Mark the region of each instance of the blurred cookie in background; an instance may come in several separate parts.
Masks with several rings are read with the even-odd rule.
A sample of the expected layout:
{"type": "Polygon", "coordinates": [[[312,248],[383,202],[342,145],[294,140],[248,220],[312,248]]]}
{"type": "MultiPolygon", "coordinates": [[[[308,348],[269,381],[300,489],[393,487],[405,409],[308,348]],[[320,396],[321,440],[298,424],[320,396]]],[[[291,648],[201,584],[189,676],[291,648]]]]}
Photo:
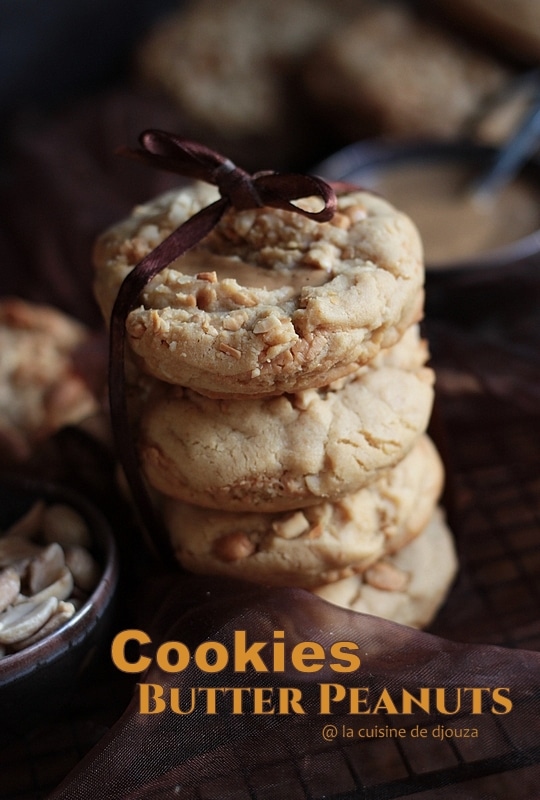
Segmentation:
{"type": "Polygon", "coordinates": [[[135,67],[140,85],[166,95],[181,112],[186,121],[185,130],[176,132],[222,150],[241,165],[251,168],[274,168],[297,162],[307,165],[320,153],[322,125],[314,130],[304,101],[297,70],[314,46],[331,32],[340,29],[362,4],[348,0],[223,0],[196,0],[163,18],[140,43],[135,55],[135,67]]]}
{"type": "Polygon", "coordinates": [[[100,405],[94,390],[96,384],[79,370],[79,355],[84,349],[88,358],[91,337],[86,328],[75,320],[49,306],[31,304],[17,298],[5,298],[0,303],[0,461],[3,465],[23,461],[31,455],[35,447],[63,426],[78,423],[99,411],[100,405]]]}
{"type": "Polygon", "coordinates": [[[368,136],[383,135],[394,137],[431,137],[446,138],[460,136],[485,103],[502,90],[513,74],[511,68],[465,42],[430,20],[397,3],[386,3],[365,8],[346,28],[328,37],[318,48],[305,67],[304,76],[307,89],[315,104],[327,112],[340,135],[351,141],[368,136]]]}

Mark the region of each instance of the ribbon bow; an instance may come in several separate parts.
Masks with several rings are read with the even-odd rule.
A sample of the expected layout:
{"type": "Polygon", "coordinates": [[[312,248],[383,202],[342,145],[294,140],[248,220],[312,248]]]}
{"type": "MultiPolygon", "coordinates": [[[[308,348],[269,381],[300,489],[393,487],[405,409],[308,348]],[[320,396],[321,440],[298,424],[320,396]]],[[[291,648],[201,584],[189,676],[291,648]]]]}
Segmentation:
{"type": "Polygon", "coordinates": [[[127,411],[123,357],[126,337],[126,321],[129,313],[137,306],[142,290],[154,276],[202,240],[216,225],[229,207],[241,210],[267,206],[291,211],[320,222],[329,221],[336,210],[336,196],[334,190],[320,178],[301,174],[283,174],[270,171],[263,171],[251,175],[220,154],[202,145],[159,130],[146,130],[139,138],[141,149],[120,148],[118,153],[186,177],[205,181],[217,187],[221,196],[218,200],[203,209],[183,223],[137,264],[124,280],[119,290],[112,312],[110,332],[109,373],[109,397],[112,424],[121,463],[143,523],[163,556],[170,559],[170,546],[168,536],[157,519],[150,498],[140,474],[134,438],[131,434],[127,411]],[[292,202],[310,196],[320,196],[323,206],[320,211],[307,211],[292,202]]]}
{"type": "Polygon", "coordinates": [[[283,174],[270,171],[262,171],[251,175],[220,154],[199,143],[183,139],[172,134],[157,130],[146,130],[139,138],[141,149],[120,148],[118,153],[186,177],[202,180],[217,186],[223,199],[238,210],[267,206],[290,210],[322,222],[331,220],[336,208],[335,193],[329,185],[319,178],[302,174],[283,174]],[[321,196],[323,208],[316,212],[306,211],[290,202],[313,195],[321,196]]]}

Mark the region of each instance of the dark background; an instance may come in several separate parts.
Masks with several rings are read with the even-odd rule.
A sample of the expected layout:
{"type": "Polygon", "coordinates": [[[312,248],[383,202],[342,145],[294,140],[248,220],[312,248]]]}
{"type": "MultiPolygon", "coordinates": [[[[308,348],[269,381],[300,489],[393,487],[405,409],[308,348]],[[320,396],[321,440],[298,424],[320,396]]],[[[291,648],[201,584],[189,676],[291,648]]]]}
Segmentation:
{"type": "Polygon", "coordinates": [[[12,118],[23,112],[54,110],[83,93],[90,93],[125,76],[129,70],[132,50],[135,42],[155,20],[170,9],[182,5],[180,0],[70,0],[0,0],[0,121],[4,129],[12,118]]]}

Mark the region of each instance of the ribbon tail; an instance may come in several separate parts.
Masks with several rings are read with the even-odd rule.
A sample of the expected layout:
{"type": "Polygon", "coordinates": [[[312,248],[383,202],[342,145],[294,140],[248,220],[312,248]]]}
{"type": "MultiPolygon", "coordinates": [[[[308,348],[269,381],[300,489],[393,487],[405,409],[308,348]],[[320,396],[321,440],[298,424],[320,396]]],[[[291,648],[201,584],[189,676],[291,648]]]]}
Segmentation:
{"type": "Polygon", "coordinates": [[[132,431],[128,412],[124,360],[126,341],[126,323],[128,315],[139,303],[141,293],[149,281],[163,269],[198,243],[210,232],[220,219],[229,204],[227,200],[223,198],[206,207],[185,222],[142,259],[126,277],[120,287],[111,315],[109,346],[109,400],[112,428],[119,459],[141,522],[165,563],[171,563],[172,552],[169,538],[162,521],[157,515],[146,485],[141,475],[135,437],[132,431]]]}

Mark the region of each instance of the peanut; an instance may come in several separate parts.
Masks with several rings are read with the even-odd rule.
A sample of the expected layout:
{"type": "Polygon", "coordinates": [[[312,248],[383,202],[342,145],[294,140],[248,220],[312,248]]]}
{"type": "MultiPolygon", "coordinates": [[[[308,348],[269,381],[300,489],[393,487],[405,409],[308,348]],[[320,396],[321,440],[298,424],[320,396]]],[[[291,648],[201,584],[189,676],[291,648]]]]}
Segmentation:
{"type": "Polygon", "coordinates": [[[45,510],[43,518],[43,534],[46,542],[58,542],[61,546],[78,545],[89,547],[91,543],[90,535],[87,524],[77,511],[71,507],[63,504],[55,504],[50,506],[45,510]]]}
{"type": "Polygon", "coordinates": [[[40,501],[12,525],[4,535],[0,535],[0,658],[6,657],[41,640],[58,629],[74,615],[97,584],[100,576],[100,567],[88,549],[91,539],[87,523],[76,510],[67,505],[57,503],[49,506],[40,501]]]}
{"type": "Polygon", "coordinates": [[[17,642],[33,634],[42,627],[52,615],[58,606],[58,598],[50,597],[40,602],[36,602],[31,599],[10,607],[0,615],[0,643],[7,645],[17,642]]]}
{"type": "Polygon", "coordinates": [[[13,603],[19,594],[20,588],[20,577],[16,570],[11,567],[7,567],[0,572],[0,612],[3,612],[7,607],[13,603]]]}
{"type": "Polygon", "coordinates": [[[309,529],[309,523],[302,511],[298,511],[285,518],[273,523],[273,528],[277,535],[285,539],[292,539],[298,537],[309,529]]]}
{"type": "Polygon", "coordinates": [[[230,562],[239,560],[251,556],[255,551],[255,546],[243,532],[238,532],[229,534],[223,537],[216,542],[216,553],[223,561],[230,562]]]}
{"type": "Polygon", "coordinates": [[[403,591],[406,587],[408,583],[408,575],[389,563],[380,561],[369,568],[364,574],[365,579],[367,583],[375,588],[386,591],[403,591]]]}

